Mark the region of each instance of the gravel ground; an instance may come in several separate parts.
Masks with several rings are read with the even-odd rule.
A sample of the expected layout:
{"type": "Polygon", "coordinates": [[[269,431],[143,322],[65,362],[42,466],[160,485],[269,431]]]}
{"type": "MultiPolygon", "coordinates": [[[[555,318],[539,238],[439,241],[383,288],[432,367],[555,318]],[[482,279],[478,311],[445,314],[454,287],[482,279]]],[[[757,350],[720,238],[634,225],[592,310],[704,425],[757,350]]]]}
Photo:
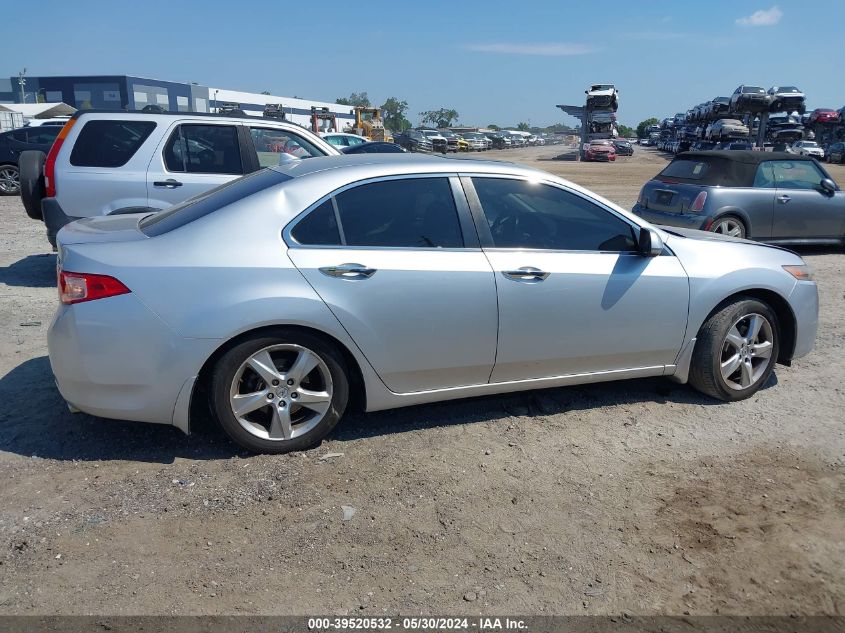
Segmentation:
{"type": "MultiPolygon", "coordinates": [[[[79,614],[294,614],[317,613],[380,614],[446,613],[525,614],[845,614],[845,446],[844,277],[842,249],[801,251],[816,270],[821,296],[821,324],[816,352],[787,368],[779,367],[770,384],[755,397],[735,405],[712,402],[686,387],[658,379],[555,389],[426,406],[347,418],[320,447],[304,453],[276,457],[244,455],[207,421],[189,438],[172,428],[69,415],[52,383],[44,337],[56,302],[54,265],[41,224],[27,219],[17,198],[0,200],[0,477],[0,613],[79,614]]],[[[607,165],[552,160],[560,147],[489,152],[488,156],[534,164],[591,188],[628,208],[643,184],[666,160],[649,149],[607,165]]],[[[832,168],[835,177],[845,183],[845,168],[832,168]]]]}

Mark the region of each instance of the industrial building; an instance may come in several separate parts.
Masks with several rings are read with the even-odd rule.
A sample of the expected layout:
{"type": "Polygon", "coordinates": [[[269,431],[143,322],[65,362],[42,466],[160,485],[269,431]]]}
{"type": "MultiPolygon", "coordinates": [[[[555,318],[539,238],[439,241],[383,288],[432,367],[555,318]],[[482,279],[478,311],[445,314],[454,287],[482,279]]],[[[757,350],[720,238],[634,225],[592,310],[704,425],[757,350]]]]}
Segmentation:
{"type": "Polygon", "coordinates": [[[260,116],[267,104],[281,105],[287,120],[306,126],[310,125],[311,108],[327,109],[336,115],[339,129],[355,121],[352,107],[333,103],[207,87],[194,83],[166,81],[123,75],[105,75],[101,76],[65,76],[47,77],[27,76],[22,88],[17,76],[0,79],[0,103],[64,103],[79,109],[140,110],[149,105],[155,105],[172,112],[217,112],[222,107],[237,107],[249,115],[260,116]]]}

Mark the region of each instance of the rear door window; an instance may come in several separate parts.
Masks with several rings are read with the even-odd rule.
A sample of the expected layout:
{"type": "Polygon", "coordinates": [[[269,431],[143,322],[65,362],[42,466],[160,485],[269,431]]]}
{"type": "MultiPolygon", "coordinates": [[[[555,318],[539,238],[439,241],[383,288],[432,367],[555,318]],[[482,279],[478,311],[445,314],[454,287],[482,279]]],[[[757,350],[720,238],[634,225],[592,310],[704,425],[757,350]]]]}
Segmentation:
{"type": "Polygon", "coordinates": [[[173,133],[164,150],[164,160],[168,171],[174,172],[239,175],[244,173],[241,158],[237,129],[235,125],[191,124],[182,124],[173,133]]]}
{"type": "Polygon", "coordinates": [[[335,196],[345,245],[367,247],[444,248],[459,248],[465,246],[457,210],[448,178],[410,178],[385,181],[362,185],[345,191],[335,196]]]}
{"type": "Polygon", "coordinates": [[[70,157],[70,164],[74,166],[114,168],[123,166],[130,160],[156,127],[156,123],[151,121],[141,121],[107,120],[89,120],[83,126],[74,144],[70,157]]]}

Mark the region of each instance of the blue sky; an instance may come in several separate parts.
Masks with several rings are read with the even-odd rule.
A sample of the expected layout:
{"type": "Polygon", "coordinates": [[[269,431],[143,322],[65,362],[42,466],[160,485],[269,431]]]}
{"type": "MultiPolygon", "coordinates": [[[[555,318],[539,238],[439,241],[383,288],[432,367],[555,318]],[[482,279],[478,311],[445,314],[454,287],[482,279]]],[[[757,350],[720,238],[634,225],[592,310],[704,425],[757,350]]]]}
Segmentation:
{"type": "Polygon", "coordinates": [[[413,2],[372,0],[367,2],[194,1],[78,2],[49,2],[6,13],[0,46],[1,76],[12,76],[25,66],[29,75],[126,74],[178,81],[193,81],[209,86],[331,101],[364,89],[378,104],[391,95],[409,102],[409,118],[416,124],[419,111],[444,107],[457,109],[462,123],[512,125],[524,120],[539,125],[573,121],[554,107],[559,103],[582,103],[584,89],[592,82],[614,82],[620,90],[619,121],[632,125],[649,116],[667,116],[717,96],[729,95],[738,84],[796,84],[808,94],[808,107],[842,107],[845,103],[844,1],[840,0],[688,1],[659,0],[636,2],[630,0],[486,2],[471,0],[413,2]]]}

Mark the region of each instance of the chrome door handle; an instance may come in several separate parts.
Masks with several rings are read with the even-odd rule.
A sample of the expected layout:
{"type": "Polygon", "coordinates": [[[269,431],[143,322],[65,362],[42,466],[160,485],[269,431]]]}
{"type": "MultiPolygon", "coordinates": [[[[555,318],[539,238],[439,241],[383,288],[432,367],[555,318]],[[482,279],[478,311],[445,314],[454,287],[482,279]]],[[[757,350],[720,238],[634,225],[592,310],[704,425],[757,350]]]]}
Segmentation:
{"type": "Polygon", "coordinates": [[[378,269],[365,267],[364,265],[355,263],[345,263],[335,266],[322,267],[318,270],[325,275],[332,277],[350,280],[360,280],[370,278],[378,269]]]}
{"type": "Polygon", "coordinates": [[[778,202],[784,204],[788,203],[791,199],[791,197],[787,195],[781,195],[776,198],[778,202]]]}
{"type": "Polygon", "coordinates": [[[545,272],[533,267],[522,267],[516,270],[510,270],[502,271],[503,275],[511,280],[525,282],[534,283],[543,281],[549,276],[549,272],[545,272]]]}
{"type": "Polygon", "coordinates": [[[159,187],[163,187],[173,189],[179,187],[181,187],[183,183],[171,178],[167,180],[163,181],[154,181],[154,186],[159,187]]]}

